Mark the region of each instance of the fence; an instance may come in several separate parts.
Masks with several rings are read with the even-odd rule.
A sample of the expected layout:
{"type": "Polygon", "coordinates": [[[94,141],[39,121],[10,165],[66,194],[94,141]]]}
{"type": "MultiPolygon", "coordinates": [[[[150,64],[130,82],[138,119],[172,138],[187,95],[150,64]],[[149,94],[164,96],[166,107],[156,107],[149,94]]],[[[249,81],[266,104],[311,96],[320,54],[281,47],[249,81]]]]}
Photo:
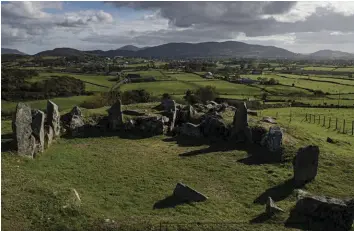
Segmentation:
{"type": "Polygon", "coordinates": [[[325,128],[329,129],[333,128],[336,131],[338,131],[344,134],[354,135],[354,121],[343,119],[339,119],[336,117],[330,117],[325,115],[317,114],[319,115],[306,113],[304,121],[309,122],[307,123],[317,124],[325,128]]]}

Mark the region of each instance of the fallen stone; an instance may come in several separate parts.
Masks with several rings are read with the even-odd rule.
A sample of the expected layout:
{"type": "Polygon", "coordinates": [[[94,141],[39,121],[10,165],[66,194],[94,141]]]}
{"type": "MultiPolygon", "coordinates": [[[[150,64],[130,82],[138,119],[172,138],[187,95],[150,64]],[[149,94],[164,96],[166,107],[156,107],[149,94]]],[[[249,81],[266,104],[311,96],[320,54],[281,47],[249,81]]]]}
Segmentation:
{"type": "Polygon", "coordinates": [[[261,121],[264,122],[270,123],[273,124],[277,124],[277,123],[274,118],[268,117],[263,117],[261,121]]]}
{"type": "Polygon", "coordinates": [[[179,129],[179,134],[182,136],[197,138],[199,138],[203,137],[203,135],[201,131],[200,125],[199,124],[197,125],[190,123],[184,123],[179,129]]]}
{"type": "Polygon", "coordinates": [[[271,197],[268,197],[266,205],[266,212],[265,210],[266,214],[267,214],[271,216],[275,214],[280,212],[284,212],[284,210],[283,210],[276,205],[274,201],[273,201],[271,197]]]}
{"type": "Polygon", "coordinates": [[[204,137],[206,137],[214,139],[221,139],[225,138],[228,134],[228,130],[226,125],[219,117],[215,116],[209,116],[205,118],[205,119],[200,125],[201,131],[204,137]]]}
{"type": "Polygon", "coordinates": [[[195,190],[186,185],[178,182],[173,192],[173,195],[178,198],[182,201],[189,202],[199,202],[204,201],[208,199],[206,196],[195,190]]]}
{"type": "Polygon", "coordinates": [[[329,143],[333,143],[331,144],[336,143],[335,140],[331,139],[333,138],[327,137],[327,140],[325,140],[329,143]]]}
{"type": "Polygon", "coordinates": [[[295,208],[291,211],[290,216],[287,222],[287,226],[297,227],[300,224],[302,229],[311,230],[338,231],[344,231],[351,230],[353,224],[354,214],[354,199],[348,200],[343,200],[341,199],[323,196],[316,196],[302,190],[298,190],[297,195],[297,202],[295,208]]]}
{"type": "Polygon", "coordinates": [[[33,135],[32,134],[32,117],[31,108],[26,104],[22,103],[18,103],[16,108],[16,112],[14,118],[13,117],[12,127],[15,138],[15,141],[18,155],[31,157],[32,159],[34,156],[35,150],[36,148],[35,139],[33,135]]]}
{"type": "Polygon", "coordinates": [[[33,110],[32,113],[32,123],[31,125],[32,129],[32,133],[35,138],[36,142],[36,152],[44,152],[45,144],[45,135],[44,126],[45,116],[44,112],[43,112],[39,110],[33,110]]]}
{"type": "Polygon", "coordinates": [[[310,145],[303,148],[300,148],[297,153],[293,160],[294,180],[297,186],[298,185],[302,185],[308,182],[313,180],[316,176],[317,175],[318,163],[319,155],[320,151],[318,146],[317,146],[310,145]]]}
{"type": "Polygon", "coordinates": [[[51,126],[53,130],[53,134],[54,138],[61,136],[60,135],[60,115],[58,107],[55,103],[49,100],[48,99],[47,106],[47,124],[51,126]]]}
{"type": "Polygon", "coordinates": [[[161,135],[167,132],[166,119],[168,120],[168,118],[163,116],[143,116],[141,117],[137,117],[136,120],[136,127],[139,128],[140,131],[146,135],[161,135]]]}
{"type": "Polygon", "coordinates": [[[262,147],[263,146],[266,146],[269,151],[272,152],[277,152],[281,151],[282,146],[282,142],[283,134],[280,128],[281,127],[274,126],[272,127],[270,127],[269,131],[264,137],[261,142],[262,147]]]}

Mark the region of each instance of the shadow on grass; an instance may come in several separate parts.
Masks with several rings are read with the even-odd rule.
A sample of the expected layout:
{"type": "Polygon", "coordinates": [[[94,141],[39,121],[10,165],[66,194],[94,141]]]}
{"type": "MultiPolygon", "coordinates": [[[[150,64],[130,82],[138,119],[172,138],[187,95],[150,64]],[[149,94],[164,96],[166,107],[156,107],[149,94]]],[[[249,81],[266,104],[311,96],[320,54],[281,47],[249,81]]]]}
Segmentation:
{"type": "Polygon", "coordinates": [[[15,146],[13,138],[13,134],[11,133],[7,133],[9,134],[2,134],[1,137],[1,152],[5,152],[15,150],[15,146]]]}
{"type": "Polygon", "coordinates": [[[188,202],[186,202],[173,195],[171,195],[161,200],[156,202],[153,206],[153,209],[157,209],[172,208],[176,207],[178,205],[184,204],[188,202]]]}
{"type": "Polygon", "coordinates": [[[256,217],[249,221],[249,223],[253,224],[262,223],[263,223],[269,220],[270,218],[271,220],[271,216],[268,214],[264,212],[260,214],[256,217]]]}
{"type": "Polygon", "coordinates": [[[295,183],[293,179],[289,179],[284,182],[283,183],[276,186],[268,189],[259,196],[254,200],[254,203],[261,204],[263,205],[266,204],[267,198],[270,197],[275,201],[280,201],[288,197],[293,191],[293,190],[297,188],[295,183]]]}

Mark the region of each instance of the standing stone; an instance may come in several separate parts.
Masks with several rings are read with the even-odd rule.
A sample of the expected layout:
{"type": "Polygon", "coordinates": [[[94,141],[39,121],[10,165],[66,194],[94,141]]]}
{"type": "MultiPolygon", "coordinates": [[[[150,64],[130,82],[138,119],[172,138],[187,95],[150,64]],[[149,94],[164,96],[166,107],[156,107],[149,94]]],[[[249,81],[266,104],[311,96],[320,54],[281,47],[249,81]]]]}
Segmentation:
{"type": "Polygon", "coordinates": [[[60,136],[60,114],[58,108],[58,106],[53,102],[49,100],[48,99],[47,106],[47,123],[52,127],[53,131],[54,138],[56,138],[60,136]]]}
{"type": "Polygon", "coordinates": [[[32,158],[34,157],[35,149],[36,145],[35,144],[35,139],[32,135],[32,117],[31,108],[27,105],[23,103],[18,103],[16,109],[16,113],[13,120],[12,124],[13,132],[15,136],[15,139],[18,155],[24,156],[28,156],[32,158]]]}
{"type": "Polygon", "coordinates": [[[122,105],[121,100],[118,100],[117,102],[113,104],[111,108],[108,110],[109,116],[109,129],[113,130],[117,130],[118,129],[123,125],[123,120],[122,105]]]}
{"type": "Polygon", "coordinates": [[[32,125],[31,123],[32,129],[32,133],[36,140],[37,152],[43,152],[45,147],[45,133],[44,129],[45,113],[39,110],[36,110],[32,111],[32,125]]]}
{"type": "Polygon", "coordinates": [[[163,99],[161,103],[163,106],[165,111],[169,112],[175,110],[176,104],[174,100],[170,99],[164,99],[164,101],[163,99]]]}
{"type": "Polygon", "coordinates": [[[52,127],[48,125],[46,125],[45,128],[44,146],[46,150],[51,144],[52,144],[54,136],[54,132],[52,127]]]}
{"type": "Polygon", "coordinates": [[[78,115],[76,116],[82,117],[82,113],[81,109],[77,106],[75,106],[75,108],[74,106],[70,112],[71,116],[78,115]]]}
{"type": "Polygon", "coordinates": [[[271,216],[279,212],[284,212],[284,210],[283,210],[276,205],[274,201],[273,201],[271,197],[268,197],[266,205],[266,211],[265,211],[267,215],[271,216]]]}
{"type": "Polygon", "coordinates": [[[238,141],[243,141],[245,138],[248,142],[252,142],[252,136],[250,128],[248,126],[248,117],[246,103],[244,102],[240,104],[239,104],[235,112],[233,120],[233,131],[234,135],[236,135],[238,139],[238,141]]]}
{"type": "Polygon", "coordinates": [[[293,160],[294,180],[297,185],[302,185],[312,180],[316,177],[317,173],[318,165],[319,152],[319,147],[317,146],[310,145],[303,148],[300,148],[297,153],[293,160]]]}
{"type": "Polygon", "coordinates": [[[280,128],[281,127],[274,126],[272,127],[270,127],[269,131],[265,136],[261,142],[262,145],[267,147],[268,150],[272,152],[278,152],[281,150],[282,144],[282,140],[283,134],[280,128]]]}
{"type": "Polygon", "coordinates": [[[243,131],[244,131],[245,128],[248,127],[248,117],[246,103],[244,102],[240,104],[235,112],[233,120],[234,129],[236,133],[243,131]]]}

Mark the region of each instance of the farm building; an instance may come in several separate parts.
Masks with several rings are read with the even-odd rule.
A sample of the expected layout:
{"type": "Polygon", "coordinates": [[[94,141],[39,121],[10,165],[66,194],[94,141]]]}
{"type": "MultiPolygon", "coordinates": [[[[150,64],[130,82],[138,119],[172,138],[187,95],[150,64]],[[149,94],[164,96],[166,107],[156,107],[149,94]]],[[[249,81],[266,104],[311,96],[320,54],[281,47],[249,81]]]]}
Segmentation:
{"type": "Polygon", "coordinates": [[[206,72],[208,73],[204,74],[204,78],[210,79],[213,78],[213,74],[210,72],[206,72]]]}

